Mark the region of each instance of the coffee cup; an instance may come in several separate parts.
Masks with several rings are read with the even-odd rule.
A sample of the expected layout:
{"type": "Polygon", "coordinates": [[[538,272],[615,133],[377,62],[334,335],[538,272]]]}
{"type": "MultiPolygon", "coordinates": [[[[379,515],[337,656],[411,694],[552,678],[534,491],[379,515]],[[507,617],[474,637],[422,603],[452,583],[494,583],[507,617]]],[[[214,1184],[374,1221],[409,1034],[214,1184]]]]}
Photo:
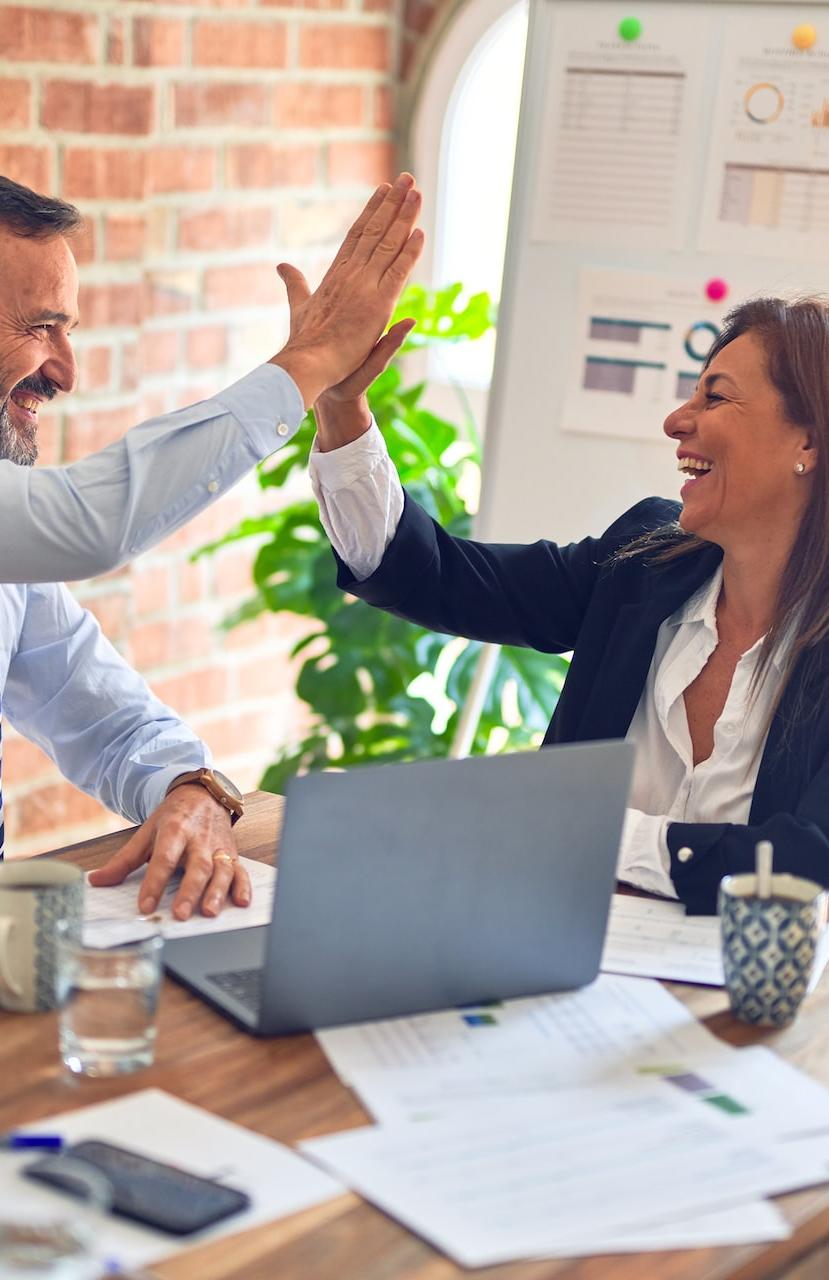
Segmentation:
{"type": "Polygon", "coordinates": [[[49,1010],[57,1006],[57,976],[59,935],[58,924],[65,921],[65,930],[79,940],[81,936],[85,879],[82,870],[67,863],[50,860],[26,861],[0,863],[0,1007],[17,1012],[49,1010]]]}
{"type": "Polygon", "coordinates": [[[725,983],[733,1013],[742,1020],[760,1026],[783,1027],[793,1020],[808,990],[820,936],[826,922],[826,894],[821,884],[785,873],[768,875],[763,896],[758,893],[758,877],[754,872],[724,877],[720,885],[718,908],[720,916],[725,983]]]}

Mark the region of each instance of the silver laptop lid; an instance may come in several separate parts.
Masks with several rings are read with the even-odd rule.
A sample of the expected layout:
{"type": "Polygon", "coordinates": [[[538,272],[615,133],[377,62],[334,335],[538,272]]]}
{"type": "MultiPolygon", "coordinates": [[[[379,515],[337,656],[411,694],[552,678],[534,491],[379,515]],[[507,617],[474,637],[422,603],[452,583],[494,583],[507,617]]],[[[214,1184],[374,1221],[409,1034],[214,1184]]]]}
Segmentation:
{"type": "Polygon", "coordinates": [[[320,1027],[583,985],[595,978],[601,955],[633,757],[631,745],[613,742],[554,747],[512,755],[359,768],[345,773],[317,773],[293,781],[288,788],[273,921],[269,935],[259,1030],[266,1033],[320,1027]]]}

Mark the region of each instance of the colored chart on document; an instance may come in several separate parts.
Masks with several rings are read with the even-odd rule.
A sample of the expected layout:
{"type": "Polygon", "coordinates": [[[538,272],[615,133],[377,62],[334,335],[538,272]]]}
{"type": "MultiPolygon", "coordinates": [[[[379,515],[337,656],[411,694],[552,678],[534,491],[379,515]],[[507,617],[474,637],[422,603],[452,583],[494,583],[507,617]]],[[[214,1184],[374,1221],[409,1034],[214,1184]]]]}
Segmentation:
{"type": "Polygon", "coordinates": [[[690,107],[698,92],[710,17],[664,5],[642,6],[642,36],[631,44],[618,36],[618,9],[604,4],[592,4],[589,25],[580,6],[563,6],[556,12],[552,64],[546,80],[541,162],[533,166],[540,177],[535,189],[531,236],[534,241],[592,243],[654,247],[679,247],[683,243],[687,216],[689,171],[682,160],[692,146],[694,122],[690,107]]]}
{"type": "Polygon", "coordinates": [[[729,17],[722,58],[714,135],[712,140],[700,232],[700,246],[705,249],[817,260],[829,259],[829,44],[800,50],[792,44],[792,18],[784,12],[774,16],[743,13],[729,17]]]}
{"type": "Polygon", "coordinates": [[[719,332],[724,313],[741,298],[732,274],[728,299],[713,303],[705,296],[703,279],[670,277],[655,273],[586,269],[581,272],[576,322],[577,346],[571,363],[572,373],[564,405],[562,424],[564,431],[664,442],[661,429],[665,416],[693,394],[709,349],[719,332]]]}

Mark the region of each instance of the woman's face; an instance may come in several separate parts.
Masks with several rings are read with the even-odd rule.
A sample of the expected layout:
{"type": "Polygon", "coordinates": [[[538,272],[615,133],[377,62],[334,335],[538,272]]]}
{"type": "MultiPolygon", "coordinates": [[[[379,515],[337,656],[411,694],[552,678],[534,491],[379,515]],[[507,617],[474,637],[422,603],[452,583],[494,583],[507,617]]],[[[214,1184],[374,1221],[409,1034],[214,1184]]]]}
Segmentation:
{"type": "Polygon", "coordinates": [[[747,332],[732,341],[718,353],[702,376],[694,397],[667,417],[663,430],[677,442],[678,467],[689,477],[680,489],[683,506],[679,521],[683,529],[729,549],[750,542],[770,546],[784,537],[789,544],[797,528],[808,500],[815,457],[806,429],[792,425],[786,419],[781,397],[768,378],[764,348],[756,336],[747,332]],[[800,461],[805,465],[803,475],[794,470],[800,461]]]}

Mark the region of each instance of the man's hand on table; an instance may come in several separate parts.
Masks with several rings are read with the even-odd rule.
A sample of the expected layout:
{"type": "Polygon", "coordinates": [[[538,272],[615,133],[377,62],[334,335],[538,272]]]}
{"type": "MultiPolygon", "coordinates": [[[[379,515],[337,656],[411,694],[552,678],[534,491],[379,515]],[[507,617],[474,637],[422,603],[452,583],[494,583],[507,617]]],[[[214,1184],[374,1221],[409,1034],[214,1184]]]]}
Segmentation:
{"type": "Polygon", "coordinates": [[[236,906],[247,907],[251,900],[251,884],[247,873],[239,861],[228,811],[201,786],[186,783],[173,790],[129,840],[105,865],[90,874],[89,881],[95,888],[121,884],[132,871],[147,863],[147,870],[139,890],[138,907],[143,914],[152,914],[175,869],[182,866],[184,874],[171,908],[175,917],[182,920],[189,918],[199,906],[204,916],[217,916],[229,897],[236,906]]]}

